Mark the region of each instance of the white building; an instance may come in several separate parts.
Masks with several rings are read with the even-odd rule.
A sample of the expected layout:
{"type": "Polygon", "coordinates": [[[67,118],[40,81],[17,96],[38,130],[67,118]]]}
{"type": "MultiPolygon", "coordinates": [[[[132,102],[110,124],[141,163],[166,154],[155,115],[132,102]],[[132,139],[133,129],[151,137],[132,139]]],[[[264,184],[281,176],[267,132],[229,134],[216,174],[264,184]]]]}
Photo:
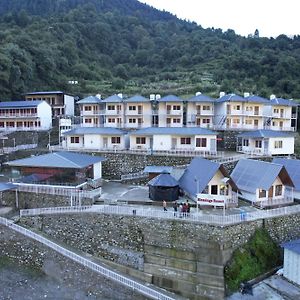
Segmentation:
{"type": "Polygon", "coordinates": [[[213,126],[214,116],[214,104],[215,100],[212,98],[202,94],[198,93],[195,96],[191,98],[186,101],[186,123],[187,127],[195,127],[210,128],[213,126]]]}
{"type": "Polygon", "coordinates": [[[284,166],[277,164],[256,160],[246,159],[240,159],[231,174],[231,177],[241,193],[242,198],[262,208],[275,206],[293,203],[294,199],[293,194],[294,185],[284,166]]]}
{"type": "Polygon", "coordinates": [[[225,168],[221,164],[205,159],[197,157],[192,160],[190,164],[186,169],[179,181],[180,187],[183,190],[192,198],[197,200],[197,204],[199,205],[228,207],[237,206],[238,202],[237,192],[237,188],[234,182],[230,177],[225,168]]]}
{"type": "Polygon", "coordinates": [[[253,131],[245,132],[237,136],[237,152],[246,153],[251,153],[261,155],[287,155],[294,154],[294,142],[295,138],[293,133],[280,131],[266,130],[259,130],[253,131]]]}
{"type": "Polygon", "coordinates": [[[182,99],[174,95],[168,95],[164,97],[159,99],[157,104],[158,110],[158,126],[161,127],[183,127],[183,118],[184,104],[182,99]]]}
{"type": "Polygon", "coordinates": [[[11,130],[16,130],[20,131],[25,130],[49,130],[52,126],[52,113],[50,105],[43,101],[13,101],[9,102],[0,102],[0,129],[11,130]]]}
{"type": "Polygon", "coordinates": [[[152,127],[134,131],[129,134],[130,138],[130,149],[133,150],[139,149],[142,150],[165,151],[176,150],[195,151],[199,151],[208,153],[215,154],[217,150],[216,145],[216,141],[217,133],[203,128],[184,128],[152,127]]]}
{"type": "Polygon", "coordinates": [[[35,92],[27,93],[25,95],[25,100],[32,101],[38,100],[43,101],[45,101],[51,106],[52,110],[52,115],[53,117],[62,116],[74,116],[75,111],[74,108],[74,97],[65,93],[61,91],[43,91],[39,92],[35,92]]]}
{"type": "Polygon", "coordinates": [[[124,105],[123,101],[123,97],[122,93],[117,95],[113,95],[101,101],[104,105],[104,127],[119,128],[124,128],[125,126],[124,105]]]}
{"type": "Polygon", "coordinates": [[[88,127],[80,127],[67,132],[64,135],[66,139],[62,144],[62,147],[66,149],[78,149],[82,150],[86,149],[97,150],[107,150],[126,149],[128,146],[125,138],[126,132],[116,128],[104,128],[96,127],[92,128],[88,127]]]}

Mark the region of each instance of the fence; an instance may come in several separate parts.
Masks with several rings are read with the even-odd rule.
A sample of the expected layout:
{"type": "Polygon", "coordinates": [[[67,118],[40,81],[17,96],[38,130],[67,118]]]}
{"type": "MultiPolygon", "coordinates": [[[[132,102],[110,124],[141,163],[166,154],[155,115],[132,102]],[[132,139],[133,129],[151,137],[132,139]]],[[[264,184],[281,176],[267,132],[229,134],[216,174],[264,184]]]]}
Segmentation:
{"type": "Polygon", "coordinates": [[[173,298],[162,293],[150,287],[137,282],[119,274],[95,263],[90,260],[83,257],[49,240],[44,237],[37,234],[25,228],[15,224],[11,221],[5,218],[0,217],[0,224],[1,224],[10,228],[17,232],[18,232],[47,246],[55,251],[72,260],[106,277],[107,278],[117,282],[130,288],[148,297],[154,299],[171,300],[175,298],[173,298]]]}
{"type": "Polygon", "coordinates": [[[144,217],[148,218],[175,219],[184,221],[195,222],[223,227],[240,223],[244,221],[253,221],[257,220],[283,216],[300,213],[300,205],[296,205],[287,207],[273,209],[261,211],[249,212],[243,212],[231,215],[210,215],[196,212],[188,214],[184,214],[179,212],[168,211],[164,211],[161,209],[147,208],[139,206],[128,206],[106,205],[94,205],[96,206],[76,207],[63,207],[41,208],[22,210],[20,212],[20,216],[29,216],[49,214],[79,213],[90,212],[117,215],[126,215],[144,217]]]}
{"type": "Polygon", "coordinates": [[[0,149],[0,153],[8,154],[13,152],[21,150],[25,150],[37,148],[37,144],[26,144],[24,145],[19,145],[12,147],[2,147],[4,148],[0,149]]]}
{"type": "Polygon", "coordinates": [[[138,172],[129,174],[127,174],[121,175],[121,180],[129,180],[134,179],[145,178],[147,177],[147,173],[146,175],[143,171],[138,172]]]}

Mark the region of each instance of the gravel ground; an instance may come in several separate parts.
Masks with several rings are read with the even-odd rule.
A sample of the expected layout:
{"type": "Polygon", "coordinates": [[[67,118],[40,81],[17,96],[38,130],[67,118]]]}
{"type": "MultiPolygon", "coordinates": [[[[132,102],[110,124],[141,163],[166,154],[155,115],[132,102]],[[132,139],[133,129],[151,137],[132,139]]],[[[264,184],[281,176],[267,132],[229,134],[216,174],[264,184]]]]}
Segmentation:
{"type": "Polygon", "coordinates": [[[130,290],[128,290],[122,286],[116,284],[103,278],[92,291],[78,285],[77,286],[62,282],[44,274],[41,271],[33,270],[29,268],[11,263],[10,264],[0,267],[0,300],[38,300],[42,299],[57,300],[85,300],[102,299],[131,300],[145,299],[144,296],[135,294],[130,290]]]}

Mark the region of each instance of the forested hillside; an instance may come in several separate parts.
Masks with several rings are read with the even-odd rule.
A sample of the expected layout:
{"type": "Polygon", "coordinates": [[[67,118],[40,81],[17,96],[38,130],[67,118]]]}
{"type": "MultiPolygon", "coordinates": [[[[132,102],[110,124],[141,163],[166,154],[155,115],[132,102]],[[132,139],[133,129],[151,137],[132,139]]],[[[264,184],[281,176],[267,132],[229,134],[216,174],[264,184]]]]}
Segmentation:
{"type": "Polygon", "coordinates": [[[22,93],[35,90],[60,89],[79,95],[100,93],[106,95],[117,92],[150,94],[154,92],[161,93],[189,94],[199,91],[216,96],[220,91],[241,93],[245,91],[267,96],[272,93],[283,97],[298,98],[300,94],[300,36],[296,36],[292,39],[282,35],[275,39],[260,38],[256,37],[246,38],[237,35],[231,30],[224,32],[219,29],[204,29],[194,23],[179,20],[171,14],[154,9],[135,0],[2,0],[0,8],[0,95],[3,100],[19,98],[22,93]],[[68,84],[73,80],[78,81],[78,85],[68,84]]]}

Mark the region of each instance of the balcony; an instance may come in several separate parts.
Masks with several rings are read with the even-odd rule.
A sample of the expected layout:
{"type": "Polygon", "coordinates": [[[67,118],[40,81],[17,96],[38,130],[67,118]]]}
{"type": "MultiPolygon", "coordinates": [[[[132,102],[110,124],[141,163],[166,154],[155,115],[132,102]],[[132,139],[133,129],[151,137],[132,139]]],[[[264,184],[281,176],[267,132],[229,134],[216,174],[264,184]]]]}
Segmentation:
{"type": "Polygon", "coordinates": [[[182,110],[167,110],[166,113],[167,115],[171,115],[180,116],[184,113],[183,112],[182,110]]]}
{"type": "Polygon", "coordinates": [[[2,114],[4,113],[0,114],[0,118],[11,118],[9,119],[16,118],[37,118],[38,116],[38,114],[36,113],[29,114],[15,113],[16,114],[8,113],[2,114]]]}

